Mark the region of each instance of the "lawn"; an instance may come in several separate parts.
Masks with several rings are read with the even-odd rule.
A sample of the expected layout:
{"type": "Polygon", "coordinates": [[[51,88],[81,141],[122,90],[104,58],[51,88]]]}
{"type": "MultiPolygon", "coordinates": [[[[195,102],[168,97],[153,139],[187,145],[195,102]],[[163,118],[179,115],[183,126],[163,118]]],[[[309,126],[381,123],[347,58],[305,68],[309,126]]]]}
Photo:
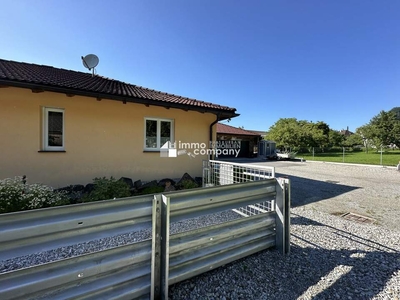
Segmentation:
{"type": "MultiPolygon", "coordinates": [[[[369,153],[363,152],[345,152],[343,156],[343,152],[337,153],[314,153],[314,157],[312,153],[297,153],[296,158],[303,158],[306,160],[311,160],[332,162],[336,162],[355,163],[362,164],[381,165],[381,153],[371,150],[370,149],[369,153]]],[[[382,165],[387,166],[397,166],[400,161],[400,150],[389,150],[382,153],[382,165]]]]}

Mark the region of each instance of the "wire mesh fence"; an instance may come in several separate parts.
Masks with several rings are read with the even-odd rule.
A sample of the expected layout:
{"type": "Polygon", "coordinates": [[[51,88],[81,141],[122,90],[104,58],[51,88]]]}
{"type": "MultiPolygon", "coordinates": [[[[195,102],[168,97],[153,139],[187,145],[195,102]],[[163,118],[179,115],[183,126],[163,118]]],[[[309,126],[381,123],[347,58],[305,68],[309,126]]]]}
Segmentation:
{"type": "Polygon", "coordinates": [[[298,158],[302,158],[306,160],[311,160],[331,162],[346,163],[365,164],[387,166],[397,166],[400,159],[400,150],[393,147],[389,147],[367,148],[349,147],[341,147],[325,148],[313,147],[309,149],[302,149],[297,155],[298,158]]]}
{"type": "Polygon", "coordinates": [[[264,213],[272,211],[274,211],[275,200],[271,200],[273,201],[266,201],[252,205],[244,206],[246,207],[241,207],[236,209],[232,209],[232,211],[233,211],[240,215],[244,217],[247,217],[264,213]]]}
{"type": "MultiPolygon", "coordinates": [[[[275,178],[275,168],[271,167],[227,162],[221,161],[210,160],[208,161],[203,161],[203,187],[207,187],[231,184],[275,178]]],[[[275,203],[273,199],[272,201],[265,201],[251,205],[234,209],[233,211],[244,217],[256,215],[274,210],[275,203]]]]}
{"type": "Polygon", "coordinates": [[[275,171],[274,167],[261,166],[245,164],[227,162],[221,161],[210,160],[208,161],[203,161],[203,187],[231,184],[252,181],[260,180],[264,179],[275,178],[275,171]]]}

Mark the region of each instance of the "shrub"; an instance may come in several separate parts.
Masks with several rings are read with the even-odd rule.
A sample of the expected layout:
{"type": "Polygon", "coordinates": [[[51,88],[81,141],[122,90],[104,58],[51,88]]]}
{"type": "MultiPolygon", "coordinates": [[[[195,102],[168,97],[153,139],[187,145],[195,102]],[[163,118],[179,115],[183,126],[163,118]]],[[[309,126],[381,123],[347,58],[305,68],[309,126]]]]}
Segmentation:
{"type": "Polygon", "coordinates": [[[197,188],[198,186],[199,185],[195,182],[190,180],[185,180],[180,183],[180,187],[183,189],[188,189],[197,188]]]}
{"type": "Polygon", "coordinates": [[[352,151],[355,152],[361,152],[364,150],[360,147],[359,147],[355,146],[357,147],[352,147],[352,151]]]}
{"type": "Polygon", "coordinates": [[[156,186],[151,186],[153,187],[148,187],[144,189],[143,190],[140,194],[144,195],[149,194],[156,194],[164,192],[164,187],[156,186]]]}
{"type": "Polygon", "coordinates": [[[130,197],[130,188],[128,184],[123,181],[117,181],[112,175],[109,179],[105,177],[99,178],[94,178],[93,183],[94,181],[94,186],[93,190],[82,198],[82,202],[87,202],[105,200],[117,198],[130,197]]]}
{"type": "Polygon", "coordinates": [[[26,184],[25,176],[23,177],[20,176],[13,179],[9,178],[0,181],[0,213],[5,213],[12,212],[35,209],[67,204],[69,202],[64,192],[55,192],[52,187],[40,184],[26,184]]]}

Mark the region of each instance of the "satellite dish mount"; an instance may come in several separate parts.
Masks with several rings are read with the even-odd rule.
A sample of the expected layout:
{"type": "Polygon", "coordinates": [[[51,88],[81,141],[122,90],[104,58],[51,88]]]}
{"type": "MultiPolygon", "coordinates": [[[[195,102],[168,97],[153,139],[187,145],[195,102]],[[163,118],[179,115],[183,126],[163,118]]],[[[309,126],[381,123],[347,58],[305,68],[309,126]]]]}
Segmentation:
{"type": "Polygon", "coordinates": [[[99,63],[99,59],[96,55],[92,54],[89,54],[84,57],[82,55],[82,62],[85,68],[87,68],[89,71],[92,70],[92,76],[94,76],[95,72],[95,68],[98,64],[99,63]]]}

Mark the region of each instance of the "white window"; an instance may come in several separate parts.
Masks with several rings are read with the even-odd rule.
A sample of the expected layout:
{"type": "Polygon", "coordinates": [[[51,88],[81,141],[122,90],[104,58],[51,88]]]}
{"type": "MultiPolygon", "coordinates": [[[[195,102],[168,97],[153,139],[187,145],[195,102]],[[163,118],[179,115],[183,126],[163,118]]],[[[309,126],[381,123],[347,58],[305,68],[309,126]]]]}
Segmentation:
{"type": "Polygon", "coordinates": [[[158,151],[167,141],[174,142],[174,121],[169,119],[145,118],[144,149],[150,151],[158,151]]]}
{"type": "Polygon", "coordinates": [[[48,151],[65,151],[64,142],[64,109],[53,108],[49,108],[45,107],[43,110],[43,149],[41,150],[48,151]]]}

